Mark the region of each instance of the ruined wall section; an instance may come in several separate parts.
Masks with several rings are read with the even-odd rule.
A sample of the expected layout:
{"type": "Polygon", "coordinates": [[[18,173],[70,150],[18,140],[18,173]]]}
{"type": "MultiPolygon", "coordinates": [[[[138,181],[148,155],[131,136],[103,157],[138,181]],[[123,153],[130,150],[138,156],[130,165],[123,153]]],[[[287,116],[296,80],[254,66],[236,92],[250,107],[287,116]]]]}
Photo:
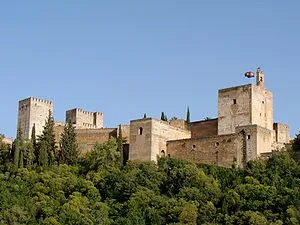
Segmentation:
{"type": "Polygon", "coordinates": [[[238,126],[251,125],[251,92],[252,88],[250,84],[248,85],[240,86],[224,89],[219,90],[218,95],[218,134],[221,135],[235,133],[235,128],[238,126]]]}
{"type": "Polygon", "coordinates": [[[66,121],[71,120],[75,126],[76,128],[81,129],[89,128],[92,129],[103,128],[103,114],[99,112],[89,112],[82,109],[76,108],[75,109],[69,110],[66,113],[66,121]]]}
{"type": "Polygon", "coordinates": [[[188,125],[188,128],[191,132],[191,138],[200,138],[205,137],[214,136],[218,135],[218,118],[214,119],[199,121],[193,122],[188,125]]]}
{"type": "Polygon", "coordinates": [[[52,102],[48,100],[44,100],[37,98],[36,98],[31,97],[26,99],[19,101],[18,116],[18,128],[20,128],[22,133],[22,137],[26,139],[30,139],[33,126],[35,123],[36,134],[37,136],[42,134],[43,128],[47,119],[49,115],[49,109],[53,114],[53,104],[52,102]]]}
{"type": "Polygon", "coordinates": [[[251,120],[251,124],[256,124],[262,127],[266,128],[270,130],[273,130],[273,96],[271,92],[265,89],[260,86],[253,85],[252,87],[251,106],[251,113],[252,117],[251,120]]]}
{"type": "Polygon", "coordinates": [[[170,157],[183,159],[198,163],[209,164],[214,164],[225,167],[231,167],[235,162],[241,167],[243,166],[239,157],[243,154],[239,152],[242,151],[242,137],[237,134],[231,134],[227,135],[215,136],[210,137],[193,139],[167,141],[167,151],[170,157]]]}

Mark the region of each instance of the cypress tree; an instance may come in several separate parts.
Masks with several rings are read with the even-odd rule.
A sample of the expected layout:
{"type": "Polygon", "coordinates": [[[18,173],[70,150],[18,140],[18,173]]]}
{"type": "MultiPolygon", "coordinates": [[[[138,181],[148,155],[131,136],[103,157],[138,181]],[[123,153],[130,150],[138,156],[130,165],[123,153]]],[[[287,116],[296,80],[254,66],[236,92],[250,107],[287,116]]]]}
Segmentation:
{"type": "Polygon", "coordinates": [[[49,109],[49,115],[46,121],[43,132],[42,133],[38,138],[39,142],[39,155],[38,157],[39,165],[43,166],[50,165],[54,165],[56,157],[55,134],[54,136],[54,122],[51,111],[49,109]]]}
{"type": "Polygon", "coordinates": [[[145,120],[147,117],[146,112],[143,117],[145,120]]]}
{"type": "Polygon", "coordinates": [[[21,130],[19,127],[17,131],[17,136],[15,140],[14,139],[13,148],[13,167],[15,171],[19,168],[20,164],[20,153],[22,149],[21,150],[22,146],[22,141],[23,143],[21,130]]]}
{"type": "Polygon", "coordinates": [[[165,120],[165,115],[163,111],[161,114],[161,120],[165,120]]]}
{"type": "Polygon", "coordinates": [[[60,142],[61,152],[61,158],[63,163],[69,164],[73,164],[77,162],[79,155],[78,143],[77,143],[75,130],[72,124],[72,120],[68,120],[67,124],[65,125],[64,130],[61,136],[60,142]]]}
{"type": "Polygon", "coordinates": [[[38,162],[38,149],[36,137],[36,131],[35,124],[33,124],[33,126],[31,136],[31,141],[33,149],[34,161],[37,162],[38,162]]]}
{"type": "Polygon", "coordinates": [[[187,110],[186,121],[188,125],[190,122],[190,111],[188,106],[187,110]]]}
{"type": "Polygon", "coordinates": [[[124,164],[123,149],[123,139],[122,134],[121,123],[119,126],[119,130],[118,128],[119,131],[117,140],[118,150],[120,153],[120,160],[122,166],[124,164]]]}

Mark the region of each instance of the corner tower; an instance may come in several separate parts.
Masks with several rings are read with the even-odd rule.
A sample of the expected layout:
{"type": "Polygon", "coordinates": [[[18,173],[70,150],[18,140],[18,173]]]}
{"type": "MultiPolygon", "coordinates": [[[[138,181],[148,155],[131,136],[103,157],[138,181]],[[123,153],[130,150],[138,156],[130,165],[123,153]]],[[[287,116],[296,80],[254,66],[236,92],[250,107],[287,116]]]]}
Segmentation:
{"type": "Polygon", "coordinates": [[[41,134],[43,130],[43,127],[49,114],[49,109],[53,114],[53,104],[52,102],[48,100],[44,100],[37,98],[36,98],[31,97],[26,99],[19,101],[18,116],[18,129],[20,129],[22,133],[22,137],[26,139],[30,139],[33,126],[35,125],[36,134],[37,136],[41,134]]]}
{"type": "Polygon", "coordinates": [[[272,92],[268,91],[264,86],[264,73],[258,68],[256,72],[256,85],[251,84],[240,86],[223,89],[218,91],[218,133],[219,135],[235,133],[237,127],[241,126],[254,125],[258,125],[269,130],[273,130],[273,97],[272,92]]]}

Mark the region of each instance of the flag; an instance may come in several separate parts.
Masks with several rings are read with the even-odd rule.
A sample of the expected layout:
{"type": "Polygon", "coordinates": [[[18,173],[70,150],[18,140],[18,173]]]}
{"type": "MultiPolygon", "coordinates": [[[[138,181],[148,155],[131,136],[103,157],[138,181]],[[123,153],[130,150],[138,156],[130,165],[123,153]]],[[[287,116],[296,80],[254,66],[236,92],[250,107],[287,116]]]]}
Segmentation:
{"type": "Polygon", "coordinates": [[[244,75],[245,77],[250,78],[254,77],[254,73],[250,71],[248,73],[247,71],[244,75]]]}

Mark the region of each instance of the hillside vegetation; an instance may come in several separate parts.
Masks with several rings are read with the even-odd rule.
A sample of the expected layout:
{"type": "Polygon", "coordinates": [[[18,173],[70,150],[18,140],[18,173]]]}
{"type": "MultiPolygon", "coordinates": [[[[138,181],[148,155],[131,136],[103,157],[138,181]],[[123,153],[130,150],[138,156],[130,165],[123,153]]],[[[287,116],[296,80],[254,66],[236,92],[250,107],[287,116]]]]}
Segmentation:
{"type": "Polygon", "coordinates": [[[72,165],[62,163],[54,165],[44,166],[34,164],[14,170],[14,166],[4,159],[7,154],[5,146],[1,144],[2,170],[0,177],[0,224],[121,224],[134,224],[138,225],[149,224],[256,224],[300,224],[300,167],[292,158],[288,152],[278,152],[268,162],[259,160],[249,162],[248,167],[244,170],[236,168],[224,168],[213,165],[199,165],[182,160],[167,158],[160,158],[157,164],[152,163],[128,162],[126,166],[121,165],[118,141],[113,139],[104,145],[96,145],[92,151],[72,165]]]}

